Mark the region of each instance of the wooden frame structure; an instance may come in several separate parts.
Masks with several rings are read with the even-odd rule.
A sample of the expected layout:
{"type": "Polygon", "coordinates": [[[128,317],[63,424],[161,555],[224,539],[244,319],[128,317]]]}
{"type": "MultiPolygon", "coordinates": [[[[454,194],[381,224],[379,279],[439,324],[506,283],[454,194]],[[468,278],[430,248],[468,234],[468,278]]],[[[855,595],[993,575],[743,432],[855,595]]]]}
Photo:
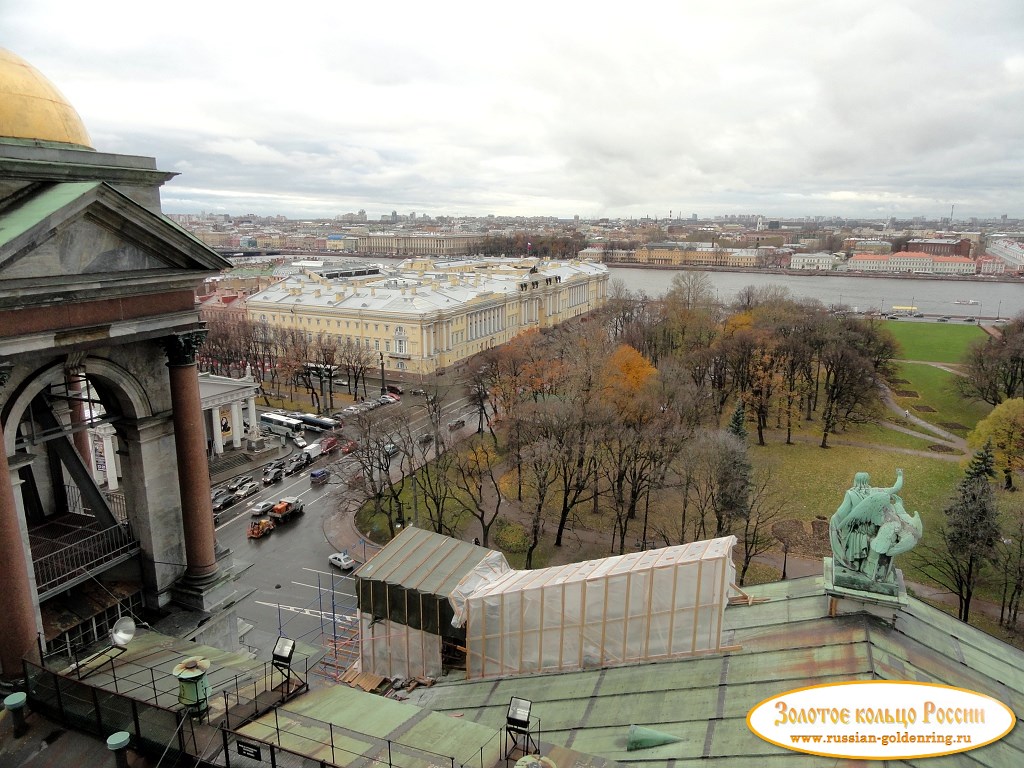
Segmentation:
{"type": "Polygon", "coordinates": [[[736,573],[731,554],[737,538],[728,537],[532,571],[510,571],[480,586],[466,597],[467,677],[478,678],[590,668],[719,651],[722,647],[722,619],[736,573]]]}

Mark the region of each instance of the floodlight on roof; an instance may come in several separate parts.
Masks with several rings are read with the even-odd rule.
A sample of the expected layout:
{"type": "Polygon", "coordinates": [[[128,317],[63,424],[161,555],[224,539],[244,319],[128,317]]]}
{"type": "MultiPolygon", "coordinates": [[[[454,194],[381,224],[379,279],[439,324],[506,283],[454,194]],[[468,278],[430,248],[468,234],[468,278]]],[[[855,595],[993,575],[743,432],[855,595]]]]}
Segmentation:
{"type": "Polygon", "coordinates": [[[293,640],[284,636],[278,638],[272,653],[272,660],[275,665],[281,664],[290,666],[295,648],[295,644],[293,640]]]}
{"type": "Polygon", "coordinates": [[[284,684],[286,688],[290,688],[292,676],[291,664],[295,649],[295,641],[285,636],[280,636],[277,640],[272,653],[272,667],[280,671],[285,676],[284,684]]]}
{"type": "Polygon", "coordinates": [[[519,746],[519,736],[524,737],[524,744],[522,748],[525,755],[539,752],[539,721],[535,722],[531,721],[532,701],[517,697],[511,697],[506,718],[505,735],[506,745],[505,754],[506,760],[519,746]],[[534,734],[533,729],[535,725],[538,733],[534,734]]]}
{"type": "Polygon", "coordinates": [[[507,725],[511,727],[523,729],[529,729],[530,715],[532,707],[532,702],[521,698],[511,697],[507,715],[507,725]]]}
{"type": "Polygon", "coordinates": [[[136,625],[131,617],[122,617],[114,623],[109,634],[110,647],[84,660],[75,663],[72,668],[77,672],[80,680],[88,677],[101,669],[109,661],[111,668],[111,673],[114,674],[114,660],[126,651],[128,643],[133,639],[136,631],[136,625]],[[92,665],[88,671],[82,674],[82,668],[88,665],[92,665]]]}
{"type": "Polygon", "coordinates": [[[136,630],[136,625],[132,618],[128,617],[121,617],[113,626],[110,632],[110,639],[111,645],[117,648],[124,649],[127,645],[134,637],[136,630]]]}

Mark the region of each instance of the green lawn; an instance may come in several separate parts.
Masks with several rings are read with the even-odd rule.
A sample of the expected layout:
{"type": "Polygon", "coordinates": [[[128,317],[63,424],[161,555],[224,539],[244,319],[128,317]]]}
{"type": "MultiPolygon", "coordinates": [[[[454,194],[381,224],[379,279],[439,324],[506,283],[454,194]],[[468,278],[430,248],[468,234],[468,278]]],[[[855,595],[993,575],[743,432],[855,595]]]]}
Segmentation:
{"type": "Polygon", "coordinates": [[[971,342],[982,338],[987,334],[976,325],[953,321],[948,323],[896,322],[885,322],[885,328],[892,333],[899,343],[901,348],[900,359],[950,363],[959,363],[971,342]]]}
{"type": "Polygon", "coordinates": [[[769,467],[783,489],[787,500],[782,517],[789,519],[812,520],[819,515],[830,517],[842,502],[845,491],[852,485],[854,474],[859,471],[870,472],[872,485],[885,488],[895,482],[897,467],[904,470],[904,487],[901,493],[908,511],[919,510],[924,520],[926,531],[941,522],[941,515],[950,494],[963,473],[958,463],[925,457],[884,452],[876,449],[844,446],[822,449],[813,444],[801,443],[793,445],[776,444],[750,451],[756,465],[769,467]]]}
{"type": "Polygon", "coordinates": [[[917,363],[901,363],[898,378],[906,379],[908,383],[892,384],[891,388],[896,402],[916,416],[962,437],[990,412],[992,408],[988,404],[964,400],[956,391],[956,375],[930,365],[917,363]],[[900,395],[900,391],[917,393],[917,397],[900,395]],[[961,429],[949,425],[961,425],[961,429]]]}

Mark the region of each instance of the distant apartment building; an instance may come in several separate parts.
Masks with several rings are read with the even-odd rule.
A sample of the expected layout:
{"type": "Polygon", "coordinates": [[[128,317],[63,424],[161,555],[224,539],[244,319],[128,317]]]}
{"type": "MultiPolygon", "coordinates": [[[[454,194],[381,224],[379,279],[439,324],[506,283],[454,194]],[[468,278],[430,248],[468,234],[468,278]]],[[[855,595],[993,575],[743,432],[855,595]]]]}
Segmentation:
{"type": "Polygon", "coordinates": [[[583,260],[602,261],[606,263],[614,263],[621,264],[636,263],[636,251],[624,249],[607,249],[600,247],[594,247],[593,246],[580,250],[577,255],[579,259],[583,260]]]}
{"type": "Polygon", "coordinates": [[[1003,260],[993,256],[986,255],[979,257],[976,261],[979,274],[986,275],[999,275],[1005,273],[1007,265],[1003,260]]]}
{"type": "Polygon", "coordinates": [[[364,278],[334,278],[328,270],[310,271],[292,276],[249,297],[245,304],[249,318],[275,327],[302,330],[310,341],[319,334],[332,335],[339,344],[350,341],[383,358],[386,369],[399,375],[436,373],[484,350],[503,343],[527,329],[549,327],[599,308],[607,301],[608,267],[594,262],[548,262],[535,259],[469,260],[453,263],[439,262],[431,269],[431,260],[418,258],[380,276],[364,278]]]}
{"type": "Polygon", "coordinates": [[[986,254],[997,258],[1004,262],[1008,268],[1014,271],[1024,271],[1024,245],[1014,240],[1007,238],[989,240],[986,246],[986,254]]]}
{"type": "Polygon", "coordinates": [[[909,252],[923,253],[938,256],[954,256],[969,257],[971,253],[972,240],[965,238],[921,238],[909,240],[905,249],[909,252]]]}
{"type": "Polygon", "coordinates": [[[362,254],[385,256],[414,256],[459,257],[472,255],[484,241],[485,236],[477,234],[429,234],[425,233],[409,234],[381,233],[379,234],[359,235],[356,251],[362,254]]]}
{"type": "Polygon", "coordinates": [[[711,243],[671,242],[648,243],[636,249],[636,263],[664,266],[728,266],[728,250],[717,248],[711,243]]]}
{"type": "Polygon", "coordinates": [[[793,270],[812,271],[829,271],[837,269],[841,262],[840,258],[830,253],[824,252],[819,252],[815,253],[793,253],[790,258],[789,268],[793,270]]]}
{"type": "Polygon", "coordinates": [[[937,256],[922,252],[907,252],[888,254],[856,254],[846,262],[846,271],[905,273],[952,275],[966,275],[977,274],[977,265],[972,259],[959,256],[937,256]]]}
{"type": "Polygon", "coordinates": [[[887,254],[892,252],[892,243],[886,240],[871,238],[846,238],[843,243],[843,250],[847,252],[858,253],[881,254],[887,254]]]}
{"type": "Polygon", "coordinates": [[[351,252],[357,250],[359,237],[355,235],[339,234],[331,234],[326,237],[325,250],[330,251],[340,251],[351,252]]]}

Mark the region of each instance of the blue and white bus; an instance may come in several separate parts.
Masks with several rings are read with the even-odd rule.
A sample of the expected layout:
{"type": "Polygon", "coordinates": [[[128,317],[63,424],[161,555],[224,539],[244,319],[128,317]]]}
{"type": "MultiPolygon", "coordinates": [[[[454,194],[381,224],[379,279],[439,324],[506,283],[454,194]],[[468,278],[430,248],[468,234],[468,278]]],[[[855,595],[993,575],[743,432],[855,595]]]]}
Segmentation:
{"type": "Polygon", "coordinates": [[[294,438],[302,435],[304,428],[303,423],[297,419],[281,414],[265,412],[260,415],[260,422],[261,428],[272,433],[282,435],[288,438],[294,438]]]}
{"type": "Polygon", "coordinates": [[[318,416],[311,413],[298,414],[294,417],[299,420],[307,429],[314,431],[325,432],[334,430],[342,427],[343,423],[333,418],[318,416]]]}

